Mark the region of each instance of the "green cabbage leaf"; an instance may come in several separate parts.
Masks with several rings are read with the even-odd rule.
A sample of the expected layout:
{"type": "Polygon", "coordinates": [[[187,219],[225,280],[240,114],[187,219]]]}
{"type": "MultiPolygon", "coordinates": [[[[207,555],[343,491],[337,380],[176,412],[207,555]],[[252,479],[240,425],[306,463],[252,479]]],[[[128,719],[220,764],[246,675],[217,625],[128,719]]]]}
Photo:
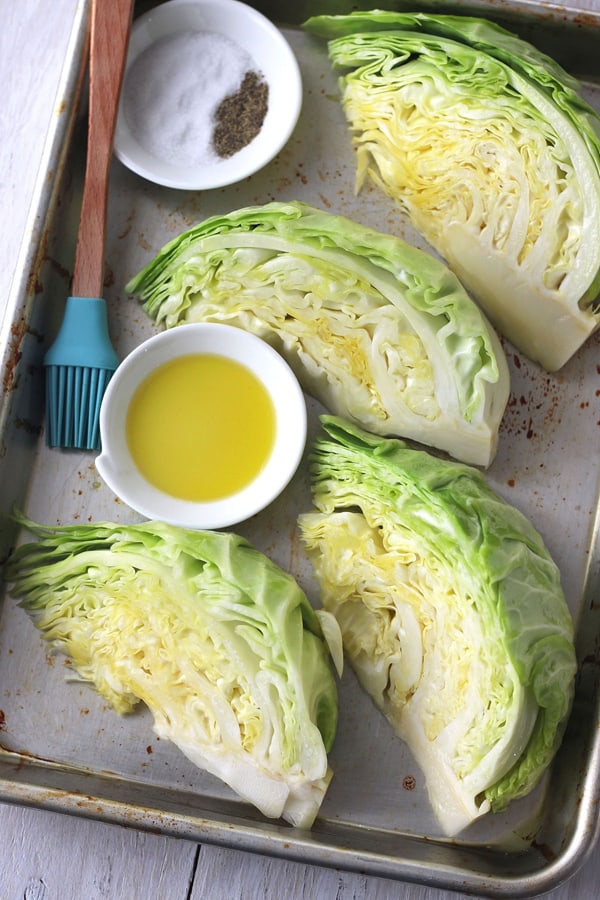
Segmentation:
{"type": "Polygon", "coordinates": [[[549,57],[501,27],[480,18],[375,11],[341,16],[315,16],[304,23],[308,30],[326,38],[333,66],[344,71],[339,80],[342,104],[357,147],[357,190],[369,178],[405,209],[415,227],[444,258],[500,330],[516,347],[550,371],[562,367],[600,323],[600,116],[578,93],[579,84],[549,57]]]}
{"type": "Polygon", "coordinates": [[[494,493],[479,470],[411,448],[401,441],[373,436],[338,418],[325,416],[322,420],[325,432],[313,446],[312,479],[315,511],[299,516],[300,530],[320,588],[322,603],[339,621],[346,656],[362,685],[412,752],[425,776],[432,807],[445,834],[457,834],[485,812],[503,810],[510,801],[528,794],[540,780],[557,750],[571,705],[576,667],[572,621],[561,587],[559,571],[537,531],[522,513],[494,493]]]}
{"type": "Polygon", "coordinates": [[[342,415],[377,434],[400,435],[446,451],[465,462],[487,466],[496,452],[499,424],[508,398],[509,378],[505,356],[495,333],[449,269],[435,258],[393,237],[298,202],[264,204],[206,220],[171,241],[126,287],[131,293],[138,294],[151,318],[169,327],[188,322],[223,322],[251,331],[269,342],[286,358],[306,390],[321,401],[331,413],[342,415]]]}
{"type": "MultiPolygon", "coordinates": [[[[46,527],[20,517],[20,521],[39,539],[18,545],[6,564],[4,576],[46,641],[68,656],[81,679],[90,683],[120,715],[131,712],[141,700],[152,712],[156,734],[173,742],[194,764],[221,779],[267,817],[281,817],[299,827],[310,828],[318,812],[332,775],[327,759],[337,728],[337,687],[319,618],[294,579],[240,537],[230,533],[190,531],[153,521],[129,526],[107,523],[46,527]]],[[[335,633],[329,620],[326,630],[335,633]]]]}

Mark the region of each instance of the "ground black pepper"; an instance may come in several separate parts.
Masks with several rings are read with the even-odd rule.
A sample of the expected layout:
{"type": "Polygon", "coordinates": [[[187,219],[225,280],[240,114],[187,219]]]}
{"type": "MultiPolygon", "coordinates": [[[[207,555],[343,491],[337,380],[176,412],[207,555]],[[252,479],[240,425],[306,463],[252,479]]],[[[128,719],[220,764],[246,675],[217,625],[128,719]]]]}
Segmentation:
{"type": "Polygon", "coordinates": [[[258,73],[249,70],[245,75],[239,90],[234,94],[228,96],[221,102],[215,114],[215,126],[213,134],[213,145],[216,152],[222,158],[230,157],[247,145],[260,132],[268,107],[268,85],[258,73]]]}

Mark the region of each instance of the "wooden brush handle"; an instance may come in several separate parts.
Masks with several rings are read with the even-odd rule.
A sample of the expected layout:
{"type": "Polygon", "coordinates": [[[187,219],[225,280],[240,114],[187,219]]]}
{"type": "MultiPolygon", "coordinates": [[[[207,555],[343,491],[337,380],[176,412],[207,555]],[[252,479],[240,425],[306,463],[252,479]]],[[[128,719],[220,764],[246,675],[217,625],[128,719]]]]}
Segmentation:
{"type": "Polygon", "coordinates": [[[118,106],[126,59],[133,8],[133,0],[92,0],[90,46],[90,85],[87,154],[84,188],[71,291],[73,296],[101,297],[103,292],[104,258],[108,184],[118,106]]]}

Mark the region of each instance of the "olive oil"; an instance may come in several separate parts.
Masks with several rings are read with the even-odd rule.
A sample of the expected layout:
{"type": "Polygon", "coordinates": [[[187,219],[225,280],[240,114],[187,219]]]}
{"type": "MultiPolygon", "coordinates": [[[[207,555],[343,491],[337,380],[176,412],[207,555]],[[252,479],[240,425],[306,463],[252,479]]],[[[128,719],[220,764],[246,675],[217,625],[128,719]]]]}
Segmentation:
{"type": "Polygon", "coordinates": [[[263,384],[245,365],[216,354],[189,354],[162,365],[142,382],[133,396],[126,416],[126,437],[130,452],[138,469],[151,484],[176,498],[199,502],[219,500],[238,492],[252,481],[266,464],[274,446],[276,423],[273,403],[263,384]]]}

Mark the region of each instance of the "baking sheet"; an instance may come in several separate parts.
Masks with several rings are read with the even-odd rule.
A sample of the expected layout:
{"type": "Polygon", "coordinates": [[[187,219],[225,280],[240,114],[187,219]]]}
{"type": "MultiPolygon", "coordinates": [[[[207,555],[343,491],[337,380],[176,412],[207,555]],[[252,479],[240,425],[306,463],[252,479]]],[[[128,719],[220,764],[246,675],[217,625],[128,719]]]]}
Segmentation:
{"type": "MultiPolygon", "coordinates": [[[[555,764],[537,790],[503,814],[485,817],[454,840],[444,840],[430,810],[420,769],[346,669],[340,688],[340,728],[330,759],[335,776],[311,833],[266,820],[215,779],[199,771],[172,746],[155,738],[147,711],[120,719],[89,687],[70,680],[67,660],[51,656],[27,617],[9,597],[4,598],[0,621],[0,799],[70,812],[248,850],[490,896],[530,896],[554,887],[581,864],[596,839],[599,790],[597,675],[598,664],[600,447],[599,335],[594,336],[559,374],[546,374],[505,343],[512,379],[511,399],[501,428],[498,456],[487,474],[492,487],[532,519],[561,569],[565,591],[578,628],[581,668],[572,719],[555,764]]],[[[76,22],[61,88],[65,114],[50,136],[35,211],[35,241],[23,251],[22,277],[15,286],[2,327],[3,398],[0,416],[1,554],[5,554],[15,537],[8,513],[14,501],[42,523],[138,519],[99,481],[93,455],[44,447],[42,354],[58,328],[69,286],[82,185],[85,120],[77,104],[87,20],[85,4],[76,22]]],[[[354,158],[324,43],[288,24],[333,4],[261,4],[281,26],[299,60],[305,90],[301,119],[287,146],[268,167],[240,184],[213,191],[187,193],[150,185],[114,161],[111,173],[105,289],[112,337],[121,357],[157,329],[125,291],[122,286],[170,239],[202,218],[258,202],[299,199],[425,246],[398,209],[372,186],[354,194],[354,158]]],[[[553,41],[568,59],[596,59],[596,69],[576,74],[600,75],[600,17],[527,4],[469,4],[458,9],[498,15],[541,46],[553,41]]],[[[316,604],[318,596],[295,531],[296,515],[311,507],[305,463],[287,490],[265,511],[236,529],[295,576],[316,604]]],[[[309,399],[310,434],[315,434],[320,407],[309,399]]],[[[589,83],[586,97],[600,109],[600,90],[589,83]]],[[[136,15],[152,4],[136,4],[136,15]]]]}

